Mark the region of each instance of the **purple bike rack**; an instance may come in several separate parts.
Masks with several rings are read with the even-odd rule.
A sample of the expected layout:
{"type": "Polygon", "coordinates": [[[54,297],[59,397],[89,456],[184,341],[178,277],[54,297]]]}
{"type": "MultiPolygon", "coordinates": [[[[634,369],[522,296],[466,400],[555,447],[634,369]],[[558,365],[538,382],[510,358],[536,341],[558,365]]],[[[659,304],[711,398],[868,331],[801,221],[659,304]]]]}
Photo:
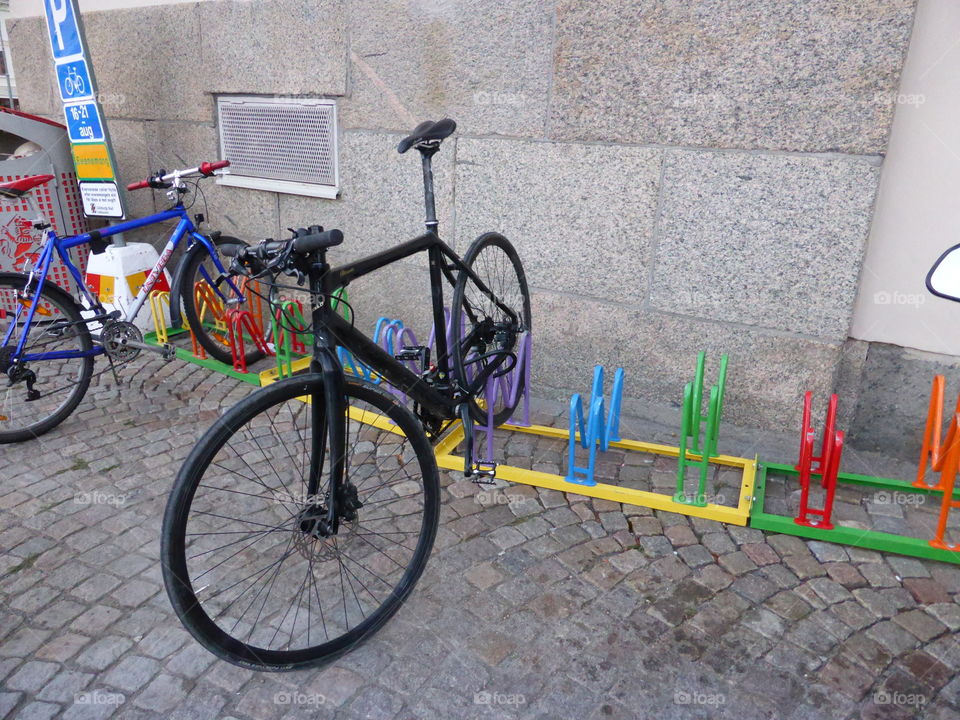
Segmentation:
{"type": "Polygon", "coordinates": [[[527,332],[521,341],[516,363],[511,371],[498,378],[488,378],[484,394],[488,400],[486,425],[474,424],[474,447],[480,448],[480,434],[484,433],[486,452],[484,458],[478,458],[481,462],[493,463],[493,431],[496,427],[493,420],[494,408],[497,398],[502,397],[507,398],[507,404],[516,404],[514,411],[521,400],[523,404],[522,420],[517,421],[512,417],[507,421],[518,426],[529,427],[531,366],[532,352],[532,336],[527,332]],[[519,396],[522,377],[522,399],[519,396]]]}

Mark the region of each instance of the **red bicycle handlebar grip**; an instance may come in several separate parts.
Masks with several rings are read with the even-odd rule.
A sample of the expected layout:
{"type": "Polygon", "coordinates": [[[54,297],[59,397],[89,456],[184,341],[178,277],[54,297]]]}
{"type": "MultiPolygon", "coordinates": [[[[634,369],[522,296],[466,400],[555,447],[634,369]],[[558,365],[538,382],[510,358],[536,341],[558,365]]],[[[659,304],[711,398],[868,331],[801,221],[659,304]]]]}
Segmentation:
{"type": "Polygon", "coordinates": [[[230,166],[230,162],[226,160],[222,160],[211,163],[209,162],[204,162],[199,166],[199,170],[203,175],[208,176],[212,174],[216,170],[230,166]]]}
{"type": "Polygon", "coordinates": [[[131,183],[127,185],[127,190],[130,191],[149,187],[149,182],[146,180],[142,180],[137,182],[131,183]]]}

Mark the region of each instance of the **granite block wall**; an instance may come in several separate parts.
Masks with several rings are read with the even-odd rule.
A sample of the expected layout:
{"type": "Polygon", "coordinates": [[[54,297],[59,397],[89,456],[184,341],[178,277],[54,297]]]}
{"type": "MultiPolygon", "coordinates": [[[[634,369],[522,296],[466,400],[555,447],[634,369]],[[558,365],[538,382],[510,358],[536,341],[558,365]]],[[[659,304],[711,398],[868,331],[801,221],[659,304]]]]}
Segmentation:
{"type": "MultiPolygon", "coordinates": [[[[588,388],[594,362],[627,367],[627,395],[653,403],[678,403],[699,349],[730,354],[727,416],[754,427],[796,425],[803,391],[860,390],[866,352],[847,336],[893,110],[886,98],[895,93],[911,30],[915,0],[809,0],[799,3],[759,0],[716,2],[524,0],[480,2],[463,0],[210,0],[85,14],[84,20],[124,178],[217,156],[215,98],[218,93],[323,96],[339,100],[342,195],[334,201],[206,185],[211,218],[223,231],[253,239],[281,234],[286,227],[317,223],[345,230],[342,259],[373,252],[421,232],[422,212],[418,158],[394,153],[393,145],[419,120],[450,115],[460,127],[436,158],[440,232],[461,251],[484,230],[499,229],[515,242],[527,267],[533,294],[536,349],[535,392],[555,398],[588,388]]],[[[58,111],[41,18],[25,18],[8,23],[23,109],[52,117],[58,111]]],[[[424,263],[411,262],[351,289],[361,320],[372,323],[380,313],[422,318],[417,302],[425,286],[424,263]]],[[[148,213],[162,198],[135,197],[134,212],[148,213]]]]}

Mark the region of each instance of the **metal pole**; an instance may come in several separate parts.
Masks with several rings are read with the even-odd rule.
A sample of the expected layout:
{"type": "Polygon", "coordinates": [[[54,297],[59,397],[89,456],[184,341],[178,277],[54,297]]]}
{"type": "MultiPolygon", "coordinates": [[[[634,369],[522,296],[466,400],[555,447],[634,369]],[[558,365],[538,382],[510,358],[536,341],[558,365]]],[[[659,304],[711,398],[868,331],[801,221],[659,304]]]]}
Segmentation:
{"type": "Polygon", "coordinates": [[[5,72],[9,103],[10,109],[14,109],[14,100],[12,92],[12,85],[10,76],[12,64],[10,57],[7,55],[5,45],[5,35],[6,33],[5,28],[0,33],[0,51],[4,58],[5,72]]]}

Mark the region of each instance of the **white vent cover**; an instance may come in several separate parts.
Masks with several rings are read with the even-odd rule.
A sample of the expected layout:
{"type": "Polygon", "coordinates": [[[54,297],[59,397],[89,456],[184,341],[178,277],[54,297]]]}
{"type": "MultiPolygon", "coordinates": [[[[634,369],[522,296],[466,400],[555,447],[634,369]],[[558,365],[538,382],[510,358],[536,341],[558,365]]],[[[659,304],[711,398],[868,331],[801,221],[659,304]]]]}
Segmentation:
{"type": "Polygon", "coordinates": [[[273,98],[252,96],[224,96],[218,98],[221,157],[231,162],[229,174],[218,177],[220,184],[328,198],[336,197],[339,189],[336,108],[335,101],[322,99],[273,98]]]}

